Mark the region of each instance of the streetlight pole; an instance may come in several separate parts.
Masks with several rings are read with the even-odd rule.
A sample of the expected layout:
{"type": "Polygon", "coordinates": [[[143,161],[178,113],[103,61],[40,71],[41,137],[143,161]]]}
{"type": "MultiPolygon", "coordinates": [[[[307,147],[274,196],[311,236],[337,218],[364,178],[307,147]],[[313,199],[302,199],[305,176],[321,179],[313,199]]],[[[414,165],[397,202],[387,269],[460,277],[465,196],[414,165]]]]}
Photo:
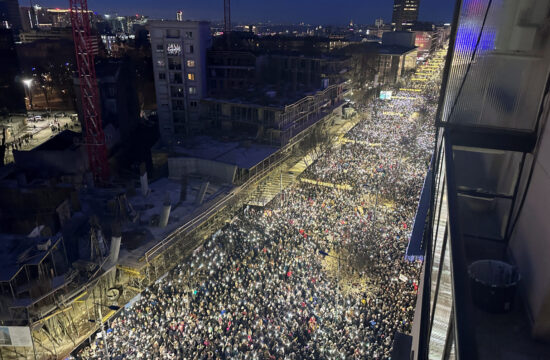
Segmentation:
{"type": "Polygon", "coordinates": [[[31,88],[33,79],[24,79],[23,82],[27,91],[29,99],[29,105],[31,111],[33,109],[32,96],[32,92],[31,88]]]}

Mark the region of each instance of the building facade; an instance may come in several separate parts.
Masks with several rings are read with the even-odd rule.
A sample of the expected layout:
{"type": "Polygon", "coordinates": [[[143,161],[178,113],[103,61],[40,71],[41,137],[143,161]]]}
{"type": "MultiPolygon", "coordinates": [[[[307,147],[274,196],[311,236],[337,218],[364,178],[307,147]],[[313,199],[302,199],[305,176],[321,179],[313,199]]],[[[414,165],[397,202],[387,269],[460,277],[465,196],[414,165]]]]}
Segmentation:
{"type": "Polygon", "coordinates": [[[457,1],[436,121],[437,131],[436,146],[425,188],[431,195],[422,242],[424,260],[413,329],[411,359],[461,359],[550,358],[550,269],[548,258],[550,251],[550,226],[546,216],[550,195],[550,128],[547,123],[550,119],[549,87],[550,39],[547,35],[549,1],[543,1],[494,3],[489,0],[457,1]]]}
{"type": "Polygon", "coordinates": [[[202,101],[201,105],[202,117],[207,124],[214,129],[221,129],[225,134],[235,131],[241,134],[248,133],[252,135],[257,142],[279,147],[287,145],[293,138],[340,106],[344,103],[344,92],[343,83],[331,85],[326,88],[294,100],[287,102],[275,99],[276,94],[266,94],[266,98],[261,101],[257,98],[246,101],[242,99],[222,99],[208,98],[202,101]]]}
{"type": "Polygon", "coordinates": [[[161,141],[168,146],[173,143],[177,137],[185,136],[203,128],[199,118],[199,102],[206,94],[206,54],[211,42],[209,23],[201,21],[152,21],[147,24],[150,34],[155,81],[155,85],[161,141]]]}
{"type": "Polygon", "coordinates": [[[376,58],[375,69],[376,72],[375,85],[389,85],[397,83],[407,72],[415,69],[417,60],[417,52],[416,48],[392,46],[382,46],[379,50],[376,58]]]}

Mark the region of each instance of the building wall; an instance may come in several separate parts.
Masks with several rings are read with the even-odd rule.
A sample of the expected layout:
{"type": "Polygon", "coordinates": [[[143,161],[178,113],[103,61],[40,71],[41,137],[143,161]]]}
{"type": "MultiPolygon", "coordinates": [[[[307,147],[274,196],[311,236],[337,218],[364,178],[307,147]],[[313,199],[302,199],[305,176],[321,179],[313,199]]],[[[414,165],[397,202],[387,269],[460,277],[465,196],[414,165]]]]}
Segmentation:
{"type": "Polygon", "coordinates": [[[293,92],[298,91],[312,91],[321,88],[321,58],[312,58],[293,56],[284,56],[268,55],[260,57],[261,65],[259,68],[259,77],[262,83],[273,85],[279,89],[289,90],[293,92]]]}
{"type": "MultiPolygon", "coordinates": [[[[107,145],[110,150],[121,141],[127,141],[131,139],[139,122],[139,103],[135,79],[135,69],[130,60],[112,60],[101,61],[96,64],[96,71],[100,100],[102,123],[106,138],[107,145]]],[[[76,103],[80,120],[83,126],[81,98],[80,91],[80,78],[73,78],[76,97],[76,103]]]]}
{"type": "Polygon", "coordinates": [[[216,161],[196,158],[186,158],[179,157],[175,158],[168,158],[169,179],[181,180],[183,176],[190,174],[198,174],[205,177],[213,177],[225,183],[232,184],[234,179],[237,168],[237,166],[216,161]]]}
{"type": "Polygon", "coordinates": [[[139,104],[134,74],[135,70],[130,61],[119,60],[115,62],[117,71],[112,74],[98,78],[98,83],[101,100],[102,119],[104,125],[111,124],[118,129],[122,141],[130,140],[138,124],[139,118],[139,104]]]}
{"type": "Polygon", "coordinates": [[[203,128],[199,118],[199,102],[206,94],[206,52],[210,45],[210,36],[209,23],[194,21],[153,21],[148,24],[151,37],[151,41],[156,93],[161,141],[166,144],[172,144],[177,136],[183,136],[203,128]]]}
{"type": "Polygon", "coordinates": [[[255,55],[249,52],[241,51],[209,51],[207,54],[207,84],[209,96],[224,95],[235,95],[236,92],[245,91],[256,84],[257,80],[257,59],[255,55]]]}
{"type": "Polygon", "coordinates": [[[394,84],[403,76],[405,72],[413,69],[416,67],[417,51],[412,51],[402,55],[392,54],[382,54],[378,55],[377,68],[378,80],[378,84],[382,85],[387,84],[394,84]]]}
{"type": "Polygon", "coordinates": [[[318,91],[312,95],[305,96],[294,103],[278,107],[234,102],[227,100],[206,99],[202,103],[202,114],[204,121],[214,128],[226,131],[238,130],[242,134],[248,132],[257,141],[275,146],[284,146],[296,135],[329,113],[335,108],[343,103],[343,84],[333,84],[322,90],[318,91]]]}

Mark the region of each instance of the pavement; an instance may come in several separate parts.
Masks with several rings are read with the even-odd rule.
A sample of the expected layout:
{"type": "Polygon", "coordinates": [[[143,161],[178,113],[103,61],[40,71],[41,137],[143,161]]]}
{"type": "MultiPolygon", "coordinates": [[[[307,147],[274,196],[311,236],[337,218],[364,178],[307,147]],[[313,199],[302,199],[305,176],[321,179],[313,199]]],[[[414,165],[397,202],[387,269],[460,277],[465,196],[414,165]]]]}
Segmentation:
{"type": "Polygon", "coordinates": [[[81,132],[80,122],[73,112],[67,112],[57,111],[50,113],[50,117],[42,117],[45,112],[29,112],[27,116],[21,115],[15,115],[4,118],[0,118],[0,128],[5,127],[7,130],[5,164],[13,162],[13,149],[22,150],[30,150],[42,144],[63,130],[67,128],[76,132],[81,132]],[[33,116],[42,116],[40,118],[32,120],[33,116]]]}

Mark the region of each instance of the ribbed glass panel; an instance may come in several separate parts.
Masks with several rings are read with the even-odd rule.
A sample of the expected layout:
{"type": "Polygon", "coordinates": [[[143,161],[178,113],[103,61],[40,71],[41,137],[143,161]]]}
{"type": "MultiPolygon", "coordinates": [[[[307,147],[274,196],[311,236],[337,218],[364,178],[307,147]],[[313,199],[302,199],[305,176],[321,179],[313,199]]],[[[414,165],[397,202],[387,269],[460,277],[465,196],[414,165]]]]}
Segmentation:
{"type": "Polygon", "coordinates": [[[545,61],[539,53],[544,36],[541,32],[540,16],[537,2],[526,0],[465,0],[462,5],[455,46],[443,108],[442,120],[456,123],[533,130],[536,120],[537,110],[545,80],[540,74],[545,72],[545,61]]]}

